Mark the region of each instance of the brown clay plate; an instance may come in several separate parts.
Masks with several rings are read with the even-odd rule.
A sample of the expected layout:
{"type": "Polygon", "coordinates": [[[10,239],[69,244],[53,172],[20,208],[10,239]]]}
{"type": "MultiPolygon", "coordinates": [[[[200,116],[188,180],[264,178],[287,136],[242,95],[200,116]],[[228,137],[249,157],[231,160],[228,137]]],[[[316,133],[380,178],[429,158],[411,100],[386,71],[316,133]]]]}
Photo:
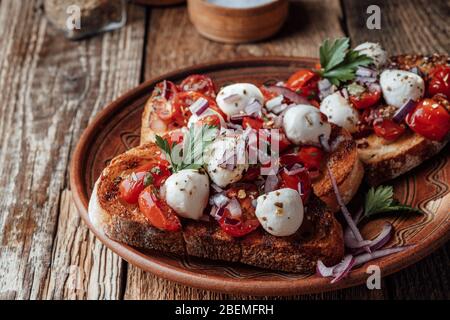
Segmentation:
{"type": "MultiPolygon", "coordinates": [[[[164,278],[194,287],[231,293],[258,295],[281,295],[315,293],[357,285],[365,282],[367,277],[365,266],[353,270],[347,278],[331,286],[330,280],[313,275],[302,275],[264,270],[242,265],[188,258],[180,258],[154,253],[146,253],[135,248],[112,241],[94,229],[88,218],[87,211],[88,202],[94,183],[103,169],[112,158],[128,149],[138,145],[139,141],[140,120],[144,105],[155,83],[166,79],[178,82],[190,74],[201,73],[211,76],[218,86],[240,81],[260,84],[270,79],[285,79],[297,69],[304,67],[312,67],[316,61],[310,58],[290,58],[272,57],[270,58],[257,58],[197,66],[173,72],[147,82],[113,102],[98,115],[82,135],[73,157],[71,167],[71,186],[75,202],[82,217],[88,226],[104,244],[128,262],[164,278]]],[[[416,206],[423,211],[423,215],[403,215],[378,218],[366,224],[363,228],[363,234],[369,237],[374,237],[384,221],[392,221],[396,230],[395,236],[389,245],[415,244],[415,246],[401,253],[370,262],[379,265],[383,277],[408,266],[423,258],[448,240],[450,233],[450,188],[450,150],[448,146],[440,155],[425,163],[405,176],[392,182],[396,197],[402,202],[416,206]]]]}

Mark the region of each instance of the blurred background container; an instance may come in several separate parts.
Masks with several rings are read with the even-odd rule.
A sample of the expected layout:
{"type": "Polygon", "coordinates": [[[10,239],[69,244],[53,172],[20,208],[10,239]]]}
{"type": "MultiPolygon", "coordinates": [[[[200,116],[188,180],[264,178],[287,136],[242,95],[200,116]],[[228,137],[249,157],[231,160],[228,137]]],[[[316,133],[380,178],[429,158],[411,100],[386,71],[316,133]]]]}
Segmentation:
{"type": "Polygon", "coordinates": [[[280,30],[284,23],[287,17],[289,4],[287,0],[188,0],[188,10],[190,19],[200,34],[212,40],[227,43],[243,43],[261,40],[270,37],[280,30]]]}

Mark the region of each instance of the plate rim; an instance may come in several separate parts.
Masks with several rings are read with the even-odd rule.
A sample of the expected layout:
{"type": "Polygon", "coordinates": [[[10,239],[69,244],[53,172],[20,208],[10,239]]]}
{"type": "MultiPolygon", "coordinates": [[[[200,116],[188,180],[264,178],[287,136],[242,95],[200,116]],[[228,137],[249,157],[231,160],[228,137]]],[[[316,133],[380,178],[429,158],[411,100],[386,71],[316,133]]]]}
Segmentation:
{"type": "MultiPolygon", "coordinates": [[[[102,231],[95,228],[90,221],[87,210],[88,204],[87,193],[84,189],[83,164],[84,154],[98,129],[99,125],[119,111],[127,101],[132,101],[141,96],[149,87],[165,79],[193,74],[198,69],[203,73],[219,69],[247,66],[257,66],[261,64],[274,66],[274,64],[285,65],[289,63],[316,63],[318,58],[305,57],[265,56],[267,57],[257,57],[234,59],[230,61],[220,61],[198,64],[188,67],[178,69],[153,78],[126,92],[109,104],[95,116],[83,132],[75,148],[70,164],[70,186],[73,200],[82,219],[98,239],[109,249],[128,262],[159,277],[185,285],[196,288],[234,294],[262,296],[282,296],[298,294],[308,294],[331,291],[350,287],[364,283],[367,275],[363,266],[352,272],[347,278],[335,284],[330,284],[328,278],[320,278],[315,276],[304,279],[274,280],[257,280],[249,278],[243,279],[226,278],[216,275],[207,275],[163,263],[155,257],[142,253],[130,246],[122,244],[108,238],[102,231]]],[[[382,271],[382,277],[386,276],[412,265],[430,254],[450,239],[450,224],[448,220],[438,230],[424,241],[401,253],[382,258],[376,263],[382,271]]],[[[441,199],[450,202],[450,192],[441,199]]]]}

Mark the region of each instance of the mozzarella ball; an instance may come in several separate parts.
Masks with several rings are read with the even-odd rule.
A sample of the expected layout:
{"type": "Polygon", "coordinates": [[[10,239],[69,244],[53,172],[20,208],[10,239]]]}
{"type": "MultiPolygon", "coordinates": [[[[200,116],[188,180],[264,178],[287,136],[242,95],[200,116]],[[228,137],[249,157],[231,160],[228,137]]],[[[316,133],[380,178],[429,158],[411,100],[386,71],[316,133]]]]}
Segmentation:
{"type": "Polygon", "coordinates": [[[346,129],[351,133],[354,133],[357,129],[357,125],[359,121],[359,114],[350,104],[338,91],[326,97],[322,102],[320,106],[320,111],[326,115],[328,119],[328,121],[346,129]]]}
{"type": "Polygon", "coordinates": [[[229,117],[238,114],[243,113],[247,105],[254,99],[258,100],[263,106],[264,102],[264,98],[259,88],[252,84],[246,83],[238,83],[236,84],[230,85],[223,88],[221,90],[217,96],[216,101],[220,109],[229,117]]]}
{"type": "Polygon", "coordinates": [[[380,77],[380,83],[384,98],[387,104],[399,108],[406,103],[409,99],[416,100],[420,99],[423,96],[425,87],[424,80],[418,75],[414,73],[402,70],[384,70],[380,77]]]}
{"type": "Polygon", "coordinates": [[[284,188],[262,195],[257,198],[256,215],[262,226],[267,232],[275,236],[289,236],[295,233],[300,227],[303,221],[304,215],[304,207],[300,196],[298,192],[289,188],[284,188]]]}
{"type": "Polygon", "coordinates": [[[168,178],[161,189],[161,194],[171,208],[180,216],[186,218],[197,220],[203,215],[203,212],[208,203],[209,195],[209,180],[207,174],[194,170],[188,169],[176,172],[168,178]]]}
{"type": "Polygon", "coordinates": [[[248,165],[246,159],[242,157],[242,153],[237,150],[239,142],[238,137],[232,136],[230,137],[219,137],[206,149],[206,169],[212,181],[218,186],[223,188],[232,183],[239,181],[242,177],[244,171],[248,169],[248,165]],[[240,156],[233,160],[227,163],[234,162],[233,169],[227,169],[223,163],[228,154],[230,156],[236,153],[240,156]],[[236,163],[241,162],[243,163],[236,163]]]}
{"type": "Polygon", "coordinates": [[[387,53],[382,47],[379,43],[366,42],[357,46],[354,50],[360,52],[358,53],[363,54],[373,59],[373,62],[376,67],[379,68],[386,64],[388,59],[387,53]]]}
{"type": "Polygon", "coordinates": [[[187,127],[189,127],[194,124],[196,123],[203,118],[212,115],[217,115],[219,118],[221,127],[226,128],[226,123],[222,116],[217,112],[213,110],[210,107],[199,116],[193,113],[189,119],[187,127]]]}
{"type": "Polygon", "coordinates": [[[320,143],[320,136],[323,136],[326,141],[329,139],[331,131],[331,126],[327,121],[323,119],[319,110],[313,106],[307,105],[297,105],[289,108],[286,112],[283,118],[283,128],[286,135],[290,141],[296,144],[316,144],[320,143]]]}

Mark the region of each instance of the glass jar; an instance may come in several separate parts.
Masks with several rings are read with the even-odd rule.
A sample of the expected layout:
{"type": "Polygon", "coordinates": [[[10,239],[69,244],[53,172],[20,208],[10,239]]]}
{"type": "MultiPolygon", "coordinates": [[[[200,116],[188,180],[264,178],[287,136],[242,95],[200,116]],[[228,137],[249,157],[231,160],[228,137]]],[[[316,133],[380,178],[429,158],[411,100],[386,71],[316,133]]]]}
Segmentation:
{"type": "Polygon", "coordinates": [[[126,0],[44,0],[44,5],[47,18],[54,26],[64,33],[67,38],[72,39],[79,39],[99,33],[120,28],[126,24],[126,0]]]}

